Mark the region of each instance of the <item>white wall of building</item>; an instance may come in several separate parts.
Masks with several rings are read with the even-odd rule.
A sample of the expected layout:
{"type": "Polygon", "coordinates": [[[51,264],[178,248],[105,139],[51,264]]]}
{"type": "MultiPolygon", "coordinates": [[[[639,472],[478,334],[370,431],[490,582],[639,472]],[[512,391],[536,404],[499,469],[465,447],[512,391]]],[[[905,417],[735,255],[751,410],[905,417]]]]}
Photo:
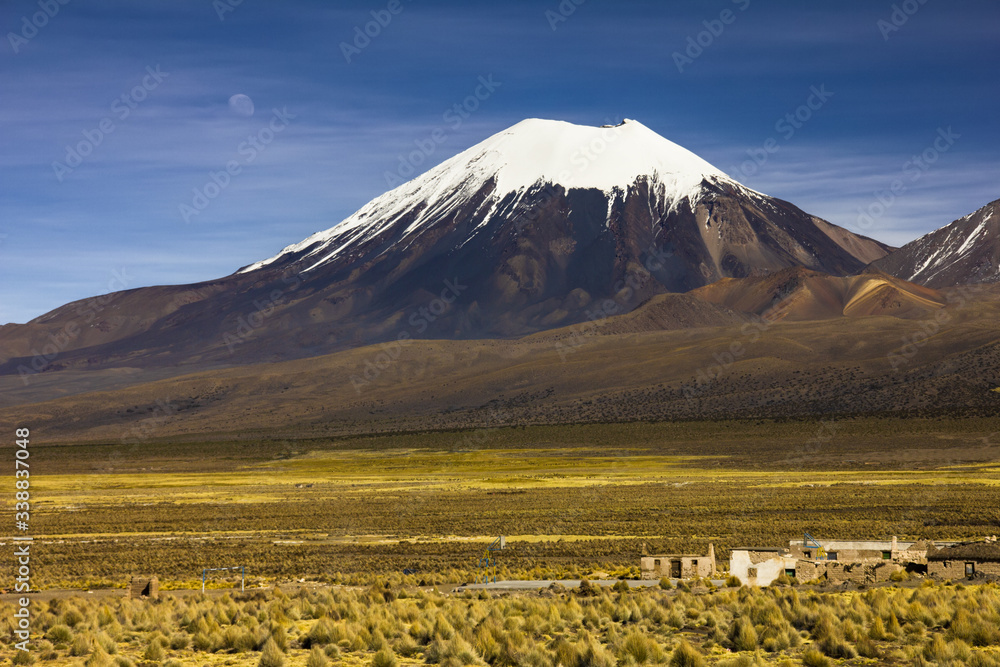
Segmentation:
{"type": "Polygon", "coordinates": [[[774,553],[771,558],[754,563],[751,559],[751,552],[747,550],[733,550],[730,557],[730,574],[738,578],[743,585],[754,586],[766,586],[772,583],[787,569],[794,570],[796,561],[793,557],[774,553]],[[752,575],[750,571],[756,567],[756,576],[752,575]]]}

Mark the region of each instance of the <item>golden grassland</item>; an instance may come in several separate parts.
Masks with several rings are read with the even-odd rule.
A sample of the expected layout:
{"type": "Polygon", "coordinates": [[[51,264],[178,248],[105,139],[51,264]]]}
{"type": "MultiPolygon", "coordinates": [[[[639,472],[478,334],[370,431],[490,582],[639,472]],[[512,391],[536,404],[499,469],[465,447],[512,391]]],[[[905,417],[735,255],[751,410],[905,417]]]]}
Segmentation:
{"type": "Polygon", "coordinates": [[[458,666],[605,667],[643,665],[749,667],[755,665],[889,665],[997,667],[1000,661],[1000,589],[994,584],[969,586],[927,582],[915,588],[882,587],[849,593],[800,590],[782,585],[765,588],[717,588],[704,582],[674,590],[667,581],[652,589],[604,588],[586,583],[574,591],[555,586],[536,594],[492,594],[484,591],[455,594],[382,583],[365,588],[330,587],[249,591],[245,594],[164,596],[159,600],[57,598],[35,608],[33,652],[25,654],[13,651],[12,604],[0,605],[0,636],[15,664],[84,665],[88,667],[125,667],[145,665],[322,666],[336,664],[383,667],[424,664],[458,666]]]}
{"type": "Polygon", "coordinates": [[[43,431],[39,464],[47,474],[170,471],[211,472],[237,470],[248,464],[302,456],[310,452],[369,451],[398,457],[416,451],[458,454],[487,450],[562,450],[567,459],[580,452],[619,458],[635,455],[715,457],[730,467],[775,469],[886,468],[893,469],[989,462],[1000,459],[1000,416],[955,418],[831,417],[824,419],[766,419],[702,421],[647,421],[551,425],[505,426],[499,423],[480,428],[431,430],[387,434],[328,437],[299,437],[219,436],[210,440],[171,437],[161,438],[90,440],[80,443],[48,444],[43,431]]]}
{"type": "Polygon", "coordinates": [[[636,566],[640,552],[701,552],[712,541],[723,561],[734,546],[779,546],[807,531],[821,537],[976,538],[1000,532],[1000,424],[995,420],[913,420],[854,419],[835,422],[648,423],[490,429],[297,441],[198,443],[149,442],[125,449],[109,445],[39,446],[32,451],[32,528],[38,554],[34,581],[43,588],[121,586],[132,573],[156,573],[168,588],[196,584],[203,567],[240,564],[259,582],[307,579],[337,583],[369,583],[378,576],[407,569],[417,572],[411,583],[458,583],[469,580],[486,544],[499,534],[511,536],[500,563],[506,576],[525,578],[577,578],[599,572],[626,574],[636,566]]]}
{"type": "MultiPolygon", "coordinates": [[[[50,446],[36,440],[31,456],[32,581],[49,596],[34,604],[35,660],[56,665],[371,665],[389,667],[415,664],[568,667],[656,664],[685,665],[830,664],[999,665],[1000,591],[995,584],[957,585],[924,580],[893,588],[834,590],[831,586],[716,589],[710,582],[640,591],[593,588],[505,594],[437,592],[472,579],[484,547],[499,533],[510,537],[498,569],[501,579],[637,578],[640,552],[701,552],[714,542],[723,565],[731,548],[748,545],[779,546],[807,531],[822,538],[971,538],[1000,533],[1000,424],[995,418],[957,420],[848,419],[837,421],[594,424],[412,433],[332,439],[217,442],[155,441],[126,446],[96,443],[50,446]],[[59,588],[123,587],[131,574],[157,574],[167,592],[160,601],[126,600],[121,593],[57,593],[59,588]],[[249,591],[196,593],[203,567],[246,565],[249,591]]],[[[0,603],[0,639],[12,658],[12,606],[0,603]]],[[[208,579],[211,590],[239,585],[231,575],[208,579]]],[[[0,564],[8,581],[12,559],[0,564]]]]}

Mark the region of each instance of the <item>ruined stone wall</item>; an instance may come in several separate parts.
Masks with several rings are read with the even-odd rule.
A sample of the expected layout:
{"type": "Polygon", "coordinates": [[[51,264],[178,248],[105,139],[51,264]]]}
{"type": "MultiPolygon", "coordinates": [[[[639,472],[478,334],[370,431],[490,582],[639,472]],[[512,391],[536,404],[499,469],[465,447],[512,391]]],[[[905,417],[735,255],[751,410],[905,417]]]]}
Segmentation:
{"type": "Polygon", "coordinates": [[[129,588],[129,598],[149,597],[157,600],[159,593],[159,583],[157,577],[140,577],[132,576],[129,588]]]}
{"type": "Polygon", "coordinates": [[[840,583],[848,582],[856,584],[866,584],[890,581],[892,575],[905,569],[899,564],[879,559],[870,559],[865,561],[855,562],[827,561],[825,565],[825,574],[829,581],[840,583]]]}
{"type": "MultiPolygon", "coordinates": [[[[966,563],[970,561],[960,560],[940,561],[931,559],[928,563],[928,575],[943,579],[966,579],[966,563]]],[[[974,568],[975,574],[1000,577],[1000,563],[988,562],[974,562],[974,568]]]]}

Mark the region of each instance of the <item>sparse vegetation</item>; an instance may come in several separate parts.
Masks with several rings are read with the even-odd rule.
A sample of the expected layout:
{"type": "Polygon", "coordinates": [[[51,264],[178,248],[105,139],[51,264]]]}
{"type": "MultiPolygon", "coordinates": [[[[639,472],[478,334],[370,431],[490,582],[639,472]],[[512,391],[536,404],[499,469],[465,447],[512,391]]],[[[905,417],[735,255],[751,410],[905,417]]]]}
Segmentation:
{"type": "MultiPolygon", "coordinates": [[[[47,662],[90,665],[213,664],[271,667],[302,665],[321,667],[334,663],[394,667],[417,663],[448,665],[569,665],[603,667],[619,665],[665,665],[680,667],[802,664],[821,667],[861,659],[904,664],[995,667],[1000,650],[1000,586],[993,584],[962,586],[934,583],[914,588],[881,587],[852,593],[823,593],[787,587],[723,589],[699,593],[651,588],[619,591],[595,586],[589,592],[569,590],[483,596],[472,592],[448,594],[382,582],[363,589],[340,587],[179,596],[165,594],[161,600],[55,598],[37,615],[38,631],[48,637],[67,638],[64,620],[69,609],[77,614],[72,645],[61,641],[44,647],[47,662]],[[680,627],[670,621],[672,614],[682,619],[680,627]]],[[[3,620],[2,641],[10,648],[13,637],[11,622],[3,620]]],[[[12,604],[0,605],[0,618],[11,619],[12,604]]]]}
{"type": "MultiPolygon", "coordinates": [[[[206,462],[207,474],[173,471],[171,460],[157,458],[158,449],[116,471],[93,475],[39,473],[37,489],[50,501],[33,511],[33,525],[41,534],[61,536],[47,550],[48,565],[37,572],[38,586],[92,588],[124,585],[130,573],[157,573],[165,589],[201,587],[195,562],[237,562],[247,567],[251,584],[302,577],[328,583],[370,585],[377,577],[412,570],[391,583],[434,585],[471,580],[483,545],[469,537],[500,533],[519,536],[500,560],[501,578],[593,578],[598,571],[612,577],[627,576],[644,542],[654,553],[703,552],[711,535],[721,561],[730,548],[746,544],[779,545],[809,529],[830,538],[870,535],[942,539],[991,535],[999,530],[995,507],[1000,506],[1000,470],[987,464],[935,469],[934,457],[963,455],[929,450],[923,469],[885,470],[883,453],[858,454],[851,465],[800,470],[792,478],[763,442],[759,467],[720,456],[700,457],[663,453],[654,440],[666,427],[640,425],[583,429],[574,437],[574,427],[491,432],[470,451],[431,450],[427,434],[353,440],[349,451],[310,451],[311,442],[285,458],[250,464],[231,453],[231,470],[220,469],[228,444],[206,462]],[[609,459],[602,451],[623,439],[637,446],[609,459]],[[535,436],[556,441],[545,449],[524,449],[535,436]],[[698,507],[698,512],[662,512],[663,507],[698,507]],[[141,460],[149,467],[145,472],[131,469],[141,460]],[[376,460],[381,476],[370,478],[376,460]],[[594,437],[583,450],[579,438],[594,437]]],[[[737,437],[746,424],[691,426],[689,447],[737,437]]],[[[949,441],[981,442],[980,428],[1000,429],[999,422],[951,423],[949,441]]],[[[801,425],[771,424],[779,443],[807,432],[801,425]]],[[[462,434],[441,435],[442,446],[464,447],[462,434]]],[[[877,436],[898,425],[873,421],[867,425],[877,436]]],[[[231,588],[236,580],[223,577],[209,580],[209,587],[231,588]]],[[[72,613],[61,622],[73,630],[72,613]]]]}
{"type": "MultiPolygon", "coordinates": [[[[156,448],[110,472],[92,476],[45,471],[34,486],[46,502],[33,509],[33,530],[59,539],[46,542],[45,563],[34,572],[40,588],[124,586],[130,573],[156,573],[165,592],[159,603],[86,595],[53,599],[36,617],[36,662],[71,665],[226,664],[247,667],[264,664],[400,667],[416,664],[511,666],[720,665],[878,663],[997,667],[1000,639],[1000,593],[996,585],[955,585],[912,578],[864,591],[834,589],[825,581],[801,587],[791,578],[765,589],[745,588],[731,578],[720,589],[707,579],[632,591],[623,580],[610,589],[591,580],[635,578],[643,543],[652,553],[703,552],[711,540],[722,562],[736,543],[779,545],[809,529],[830,538],[864,535],[939,538],[996,534],[1000,471],[991,462],[958,465],[928,448],[925,460],[893,468],[893,453],[877,449],[832,462],[820,452],[803,467],[776,450],[813,429],[797,423],[768,423],[779,446],[751,437],[761,454],[758,464],[720,454],[694,456],[754,429],[746,423],[687,426],[691,441],[657,441],[674,426],[644,425],[506,429],[473,439],[466,433],[359,438],[340,445],[301,443],[278,457],[238,456],[224,445],[206,460],[207,474],[192,474],[156,448]],[[500,559],[499,578],[588,580],[578,591],[555,587],[536,594],[444,594],[446,584],[472,580],[486,533],[513,535],[500,559]],[[311,588],[232,593],[239,581],[223,576],[209,582],[210,594],[172,595],[170,590],[200,588],[197,568],[203,563],[246,564],[250,589],[305,577],[311,588]]],[[[984,442],[982,431],[998,422],[949,422],[950,442],[984,442]]],[[[853,438],[880,437],[899,424],[876,420],[844,427],[853,438]]],[[[0,640],[11,647],[10,606],[0,610],[0,640]]],[[[931,438],[927,424],[901,433],[931,438]]],[[[65,465],[79,465],[79,452],[71,452],[65,465]]]]}

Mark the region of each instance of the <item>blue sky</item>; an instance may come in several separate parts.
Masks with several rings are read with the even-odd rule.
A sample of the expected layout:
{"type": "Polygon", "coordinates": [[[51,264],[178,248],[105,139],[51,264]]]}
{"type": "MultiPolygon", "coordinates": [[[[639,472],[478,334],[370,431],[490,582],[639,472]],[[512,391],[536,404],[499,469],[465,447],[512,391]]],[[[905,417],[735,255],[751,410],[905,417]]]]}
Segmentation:
{"type": "Polygon", "coordinates": [[[423,0],[318,2],[278,0],[171,0],[138,2],[87,0],[7,0],[0,10],[0,322],[27,321],[61,304],[123,287],[194,282],[222,276],[336,223],[388,188],[385,176],[436,129],[445,137],[420,167],[422,171],[526,117],[554,118],[595,125],[630,117],[691,150],[751,187],[793,202],[811,213],[898,246],[998,198],[1000,7],[995,0],[809,3],[760,0],[654,2],[595,0],[478,3],[423,0]],[[445,114],[491,77],[497,85],[460,124],[445,114]],[[392,19],[348,61],[342,49],[374,16],[392,19]],[[881,213],[876,196],[898,178],[906,188],[881,213]],[[252,117],[233,110],[227,102],[234,94],[247,94],[256,106],[252,117]],[[181,207],[207,203],[196,215],[183,215],[181,207]],[[81,145],[86,157],[67,156],[67,148],[81,145]],[[930,163],[904,165],[926,151],[930,163]],[[861,220],[858,211],[872,208],[880,215],[861,220]],[[220,177],[229,162],[238,173],[220,177]],[[196,201],[207,190],[215,198],[196,201]]]}

